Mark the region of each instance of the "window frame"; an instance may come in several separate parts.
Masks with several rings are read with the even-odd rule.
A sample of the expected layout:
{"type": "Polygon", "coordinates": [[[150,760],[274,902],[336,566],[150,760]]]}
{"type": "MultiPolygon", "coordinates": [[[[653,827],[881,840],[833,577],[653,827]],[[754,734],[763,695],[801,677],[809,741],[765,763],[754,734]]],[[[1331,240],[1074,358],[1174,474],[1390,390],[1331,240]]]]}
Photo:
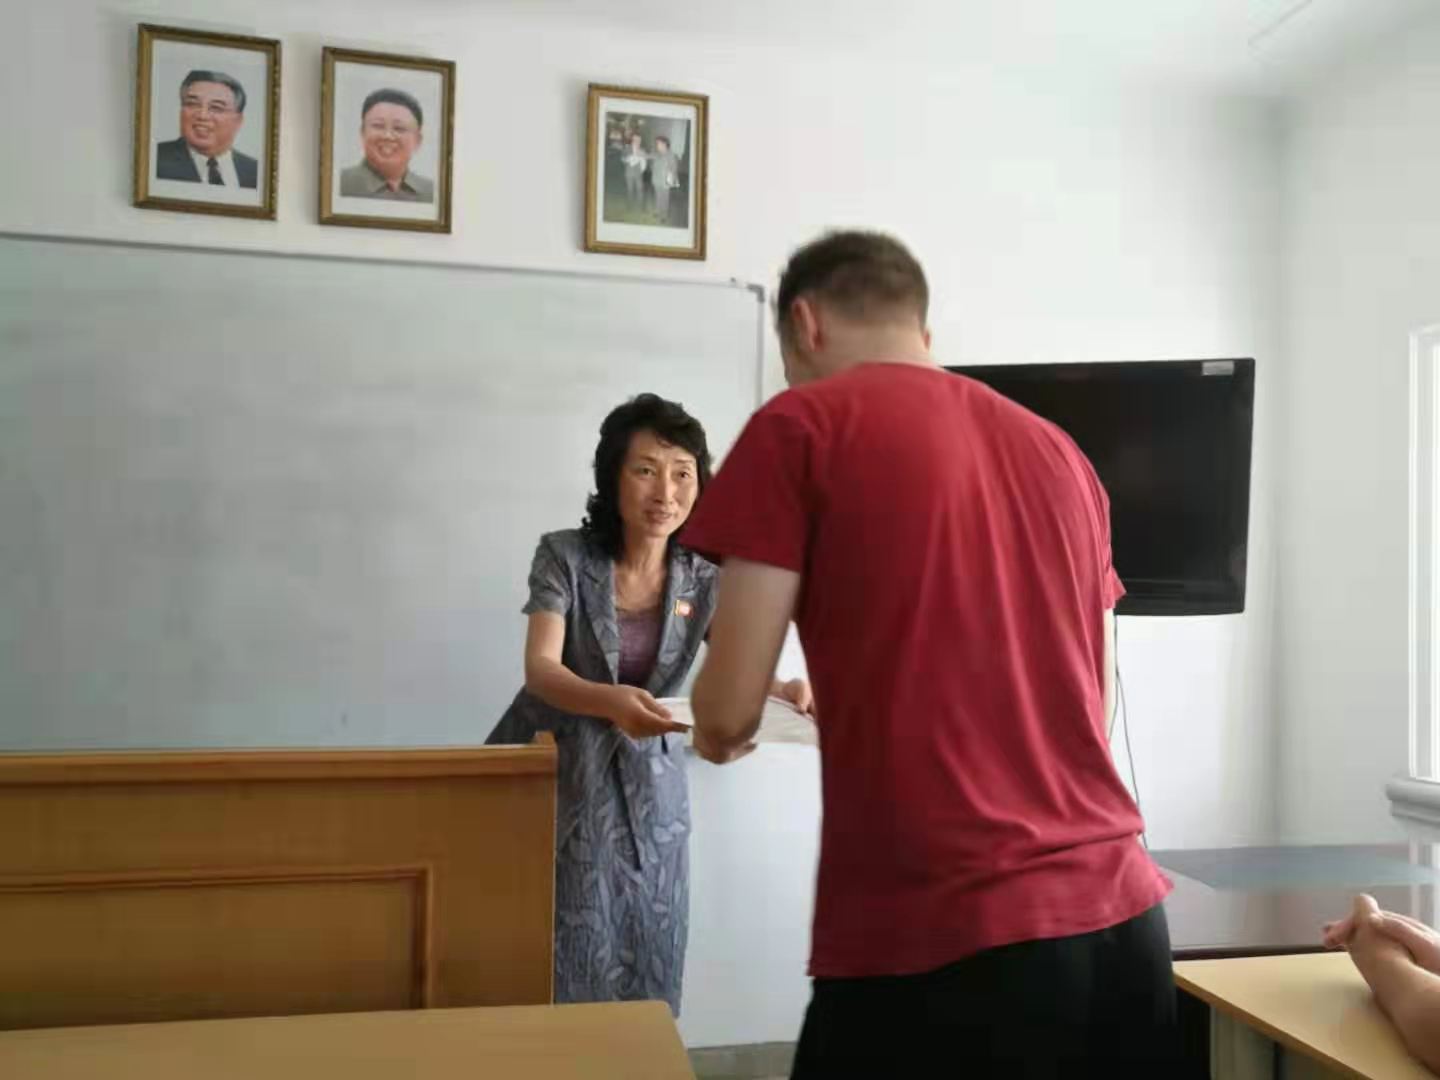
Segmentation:
{"type": "Polygon", "coordinates": [[[1410,336],[1409,375],[1409,516],[1407,768],[1405,772],[1386,785],[1394,816],[1419,827],[1428,840],[1440,840],[1440,323],[1415,329],[1410,336]]]}

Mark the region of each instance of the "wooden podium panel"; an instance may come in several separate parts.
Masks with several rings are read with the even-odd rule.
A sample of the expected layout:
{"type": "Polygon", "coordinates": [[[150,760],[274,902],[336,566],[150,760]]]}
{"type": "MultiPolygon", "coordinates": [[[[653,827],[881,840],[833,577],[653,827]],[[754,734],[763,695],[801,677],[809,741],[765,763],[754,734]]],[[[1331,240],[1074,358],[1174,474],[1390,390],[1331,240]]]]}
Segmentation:
{"type": "Polygon", "coordinates": [[[535,746],[442,750],[233,752],[0,756],[0,1028],[550,1002],[553,940],[555,750],[549,741],[535,746]]]}

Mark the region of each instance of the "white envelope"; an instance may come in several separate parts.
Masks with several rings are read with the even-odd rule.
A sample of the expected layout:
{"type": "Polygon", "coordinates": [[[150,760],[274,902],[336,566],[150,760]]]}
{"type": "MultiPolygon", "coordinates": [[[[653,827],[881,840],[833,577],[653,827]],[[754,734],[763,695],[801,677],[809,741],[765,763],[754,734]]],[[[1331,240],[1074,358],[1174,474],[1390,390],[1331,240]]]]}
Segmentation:
{"type": "MultiPolygon", "coordinates": [[[[814,721],[784,700],[770,696],[765,703],[755,741],[763,743],[785,743],[818,746],[818,734],[814,721]]],[[[686,698],[665,698],[659,700],[669,711],[674,721],[687,727],[694,727],[694,720],[690,700],[686,698]]]]}

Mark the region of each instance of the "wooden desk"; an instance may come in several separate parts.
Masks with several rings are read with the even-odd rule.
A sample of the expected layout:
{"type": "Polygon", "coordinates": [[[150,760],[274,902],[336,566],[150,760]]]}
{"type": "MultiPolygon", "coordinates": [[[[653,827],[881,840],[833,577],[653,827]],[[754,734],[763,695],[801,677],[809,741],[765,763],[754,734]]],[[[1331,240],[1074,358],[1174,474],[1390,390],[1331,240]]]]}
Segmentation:
{"type": "Polygon", "coordinates": [[[1440,873],[1425,863],[1426,849],[1400,845],[1332,845],[1297,847],[1261,847],[1153,852],[1152,856],[1176,885],[1166,904],[1174,957],[1179,960],[1321,952],[1321,925],[1348,912],[1356,893],[1370,892],[1384,908],[1405,913],[1428,922],[1434,919],[1440,892],[1440,873]]]}
{"type": "Polygon", "coordinates": [[[345,1080],[611,1080],[693,1080],[694,1076],[674,1023],[665,1004],[645,1003],[462,1009],[346,1014],[23,1031],[0,1034],[0,1075],[9,1080],[114,1080],[118,1077],[142,1077],[146,1080],[310,1080],[333,1077],[345,1080]]]}
{"type": "MultiPolygon", "coordinates": [[[[1344,845],[1156,851],[1151,855],[1176,885],[1165,904],[1175,960],[1194,960],[1323,952],[1321,925],[1349,910],[1356,892],[1371,892],[1383,907],[1433,922],[1440,888],[1428,850],[1403,844],[1344,845]]],[[[1179,999],[1180,1038],[1187,1058],[1184,1080],[1204,1080],[1210,1076],[1211,1016],[1209,1007],[1187,993],[1179,999]]]]}
{"type": "Polygon", "coordinates": [[[1433,1080],[1435,1075],[1408,1056],[1394,1029],[1375,1006],[1371,993],[1346,954],[1332,953],[1181,962],[1174,965],[1178,987],[1286,1048],[1323,1065],[1340,1076],[1376,1080],[1433,1080]]]}

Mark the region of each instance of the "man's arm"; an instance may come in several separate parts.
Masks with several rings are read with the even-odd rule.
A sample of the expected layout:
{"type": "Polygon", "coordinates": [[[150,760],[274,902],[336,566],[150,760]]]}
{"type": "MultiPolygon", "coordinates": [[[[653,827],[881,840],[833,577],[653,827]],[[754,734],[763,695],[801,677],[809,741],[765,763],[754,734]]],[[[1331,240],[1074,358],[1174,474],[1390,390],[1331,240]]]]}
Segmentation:
{"type": "Polygon", "coordinates": [[[692,707],[695,723],[695,749],[702,757],[717,763],[729,762],[742,753],[757,729],[766,697],[771,692],[775,670],[800,589],[801,576],[794,571],[740,559],[727,559],[720,572],[717,607],[710,629],[710,645],[704,665],[692,689],[692,707]]]}

